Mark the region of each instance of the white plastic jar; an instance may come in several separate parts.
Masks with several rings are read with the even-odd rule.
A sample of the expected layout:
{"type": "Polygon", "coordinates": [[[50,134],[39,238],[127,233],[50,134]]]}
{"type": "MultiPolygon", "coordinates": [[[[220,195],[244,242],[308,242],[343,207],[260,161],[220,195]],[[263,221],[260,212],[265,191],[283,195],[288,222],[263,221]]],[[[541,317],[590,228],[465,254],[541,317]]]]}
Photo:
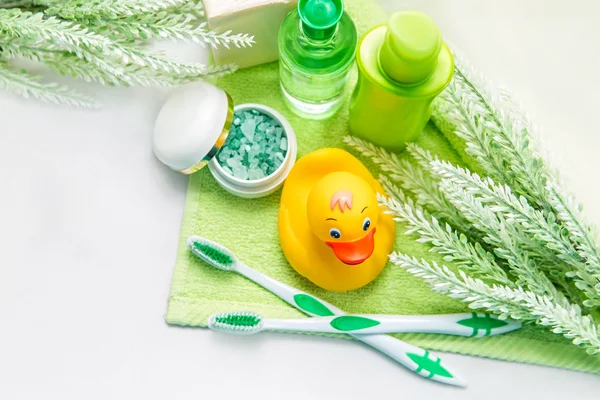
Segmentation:
{"type": "Polygon", "coordinates": [[[172,169],[185,174],[195,173],[207,165],[215,179],[225,190],[240,197],[253,198],[269,195],[281,187],[296,160],[297,152],[297,143],[295,134],[289,122],[276,110],[260,104],[242,104],[234,107],[231,97],[223,90],[207,82],[195,82],[176,89],[160,110],[155,123],[154,132],[154,151],[158,159],[172,169]],[[261,179],[245,180],[235,177],[223,169],[216,157],[226,141],[233,121],[234,111],[249,111],[256,110],[270,117],[283,128],[283,134],[287,139],[287,151],[281,165],[271,174],[261,179]]]}

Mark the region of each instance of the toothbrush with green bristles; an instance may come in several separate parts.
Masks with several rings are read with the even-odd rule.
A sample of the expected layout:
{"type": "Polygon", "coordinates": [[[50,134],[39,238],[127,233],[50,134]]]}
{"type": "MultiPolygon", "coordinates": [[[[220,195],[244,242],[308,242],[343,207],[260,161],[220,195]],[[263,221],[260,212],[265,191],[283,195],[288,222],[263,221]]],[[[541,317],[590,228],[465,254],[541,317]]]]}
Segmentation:
{"type": "MultiPolygon", "coordinates": [[[[230,250],[210,240],[197,236],[190,236],[187,241],[187,245],[192,253],[210,265],[224,271],[236,272],[266,289],[309,316],[318,317],[343,316],[347,314],[332,305],[315,297],[269,277],[240,262],[230,250]]],[[[393,337],[381,334],[365,335],[349,333],[354,338],[370,346],[393,359],[410,370],[425,378],[445,384],[462,387],[466,386],[466,382],[445,366],[439,358],[431,355],[428,351],[409,344],[393,337]]]]}
{"type": "Polygon", "coordinates": [[[252,334],[264,331],[279,331],[325,333],[383,334],[388,333],[433,333],[472,337],[482,337],[506,333],[520,328],[521,324],[512,320],[502,320],[495,318],[488,314],[478,313],[469,313],[438,315],[425,315],[419,316],[405,315],[347,315],[327,317],[316,317],[308,319],[268,319],[255,312],[242,311],[216,314],[208,318],[208,326],[211,330],[239,334],[252,334]]]}

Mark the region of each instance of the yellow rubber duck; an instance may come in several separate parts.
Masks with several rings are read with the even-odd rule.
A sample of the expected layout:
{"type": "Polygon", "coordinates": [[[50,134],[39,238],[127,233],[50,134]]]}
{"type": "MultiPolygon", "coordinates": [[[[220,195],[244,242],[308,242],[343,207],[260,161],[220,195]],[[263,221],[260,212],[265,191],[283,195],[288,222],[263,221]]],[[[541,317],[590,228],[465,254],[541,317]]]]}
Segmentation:
{"type": "Polygon", "coordinates": [[[286,180],[281,197],[278,226],[281,246],[286,257],[296,271],[320,287],[333,291],[346,291],[359,288],[374,280],[384,268],[395,241],[395,224],[391,216],[383,213],[377,202],[376,193],[384,193],[383,189],[361,162],[346,151],[340,149],[328,148],[315,151],[301,158],[295,165],[286,180]]]}

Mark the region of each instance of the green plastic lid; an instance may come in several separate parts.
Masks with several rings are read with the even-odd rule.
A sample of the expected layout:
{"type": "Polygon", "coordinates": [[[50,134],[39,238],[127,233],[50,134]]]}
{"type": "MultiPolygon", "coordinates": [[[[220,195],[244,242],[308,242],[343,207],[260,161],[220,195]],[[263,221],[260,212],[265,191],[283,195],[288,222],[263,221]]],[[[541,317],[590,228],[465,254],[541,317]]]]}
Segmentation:
{"type": "Polygon", "coordinates": [[[332,36],[336,29],[337,24],[343,15],[343,5],[342,0],[300,0],[298,3],[298,10],[302,23],[303,30],[306,35],[314,39],[324,39],[332,36]]]}
{"type": "Polygon", "coordinates": [[[402,11],[392,14],[387,25],[387,33],[379,54],[379,60],[380,66],[385,74],[395,81],[406,84],[416,84],[430,77],[436,69],[439,54],[442,47],[442,36],[439,28],[433,20],[425,14],[417,11],[402,11]]]}

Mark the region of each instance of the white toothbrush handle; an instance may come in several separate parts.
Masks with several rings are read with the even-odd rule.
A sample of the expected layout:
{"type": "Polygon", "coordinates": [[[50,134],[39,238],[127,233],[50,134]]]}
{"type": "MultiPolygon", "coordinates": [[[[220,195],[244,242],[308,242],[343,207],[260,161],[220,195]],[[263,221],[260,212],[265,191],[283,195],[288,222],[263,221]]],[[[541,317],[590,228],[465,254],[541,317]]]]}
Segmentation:
{"type": "Polygon", "coordinates": [[[309,319],[264,319],[264,329],[271,330],[305,332],[334,333],[378,334],[387,333],[406,333],[411,332],[444,334],[473,337],[481,337],[509,332],[520,328],[521,324],[512,320],[499,320],[485,313],[470,313],[435,315],[422,315],[418,316],[408,315],[349,315],[330,317],[317,317],[309,319]]]}
{"type": "MultiPolygon", "coordinates": [[[[440,359],[429,358],[430,353],[423,349],[419,348],[387,335],[364,335],[349,333],[353,337],[385,354],[410,370],[426,378],[445,384],[464,387],[467,383],[442,364],[440,359]]],[[[236,265],[236,271],[274,294],[306,314],[315,317],[326,317],[347,315],[341,310],[326,302],[265,275],[238,261],[236,265]]]]}
{"type": "Polygon", "coordinates": [[[439,357],[432,355],[427,351],[390,336],[384,335],[362,335],[350,334],[355,338],[372,347],[403,365],[412,371],[427,379],[454,386],[463,387],[467,387],[467,382],[452,372],[442,361],[439,357]]]}

